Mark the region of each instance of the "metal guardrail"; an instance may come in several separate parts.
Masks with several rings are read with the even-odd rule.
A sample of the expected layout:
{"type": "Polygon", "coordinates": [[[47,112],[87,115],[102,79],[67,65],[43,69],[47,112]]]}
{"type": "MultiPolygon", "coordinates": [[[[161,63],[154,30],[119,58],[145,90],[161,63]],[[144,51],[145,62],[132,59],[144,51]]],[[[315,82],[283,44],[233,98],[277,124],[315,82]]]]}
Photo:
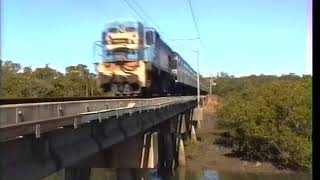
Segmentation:
{"type": "Polygon", "coordinates": [[[72,102],[37,103],[35,104],[1,105],[0,108],[1,121],[7,117],[15,119],[15,123],[7,124],[1,124],[0,129],[0,141],[6,141],[15,138],[23,137],[23,135],[31,134],[35,134],[36,138],[40,137],[41,133],[63,128],[67,126],[73,125],[73,128],[78,128],[81,124],[88,123],[93,120],[99,120],[100,123],[111,117],[115,117],[117,118],[125,114],[129,114],[130,115],[137,112],[142,113],[143,111],[147,111],[159,109],[169,106],[194,100],[196,100],[196,96],[185,96],[181,97],[169,97],[145,99],[113,100],[100,100],[72,102]],[[70,108],[67,115],[62,115],[60,107],[70,108]],[[88,106],[95,104],[95,111],[89,111],[88,106]],[[22,118],[24,117],[29,118],[22,122],[16,119],[22,118]],[[106,108],[105,104],[107,101],[109,106],[106,108]],[[28,112],[36,114],[31,115],[27,115],[28,112]],[[45,113],[49,113],[49,115],[43,117],[45,113]],[[74,105],[74,110],[70,107],[74,105]],[[54,109],[54,112],[49,111],[54,109]],[[13,115],[9,113],[14,113],[13,115]]]}
{"type": "Polygon", "coordinates": [[[128,99],[147,98],[155,98],[157,97],[145,96],[140,96],[135,97],[129,96],[128,97],[124,96],[117,97],[113,96],[87,96],[83,97],[43,97],[37,98],[33,97],[23,98],[0,98],[0,105],[17,104],[37,103],[52,102],[74,101],[95,100],[104,99],[102,100],[111,99],[128,99]]]}
{"type": "MultiPolygon", "coordinates": [[[[20,104],[0,105],[0,126],[32,121],[37,121],[50,118],[66,116],[74,115],[80,113],[95,111],[112,109],[122,107],[126,107],[130,103],[134,103],[138,106],[146,105],[150,105],[154,103],[158,103],[163,102],[169,99],[178,99],[184,97],[163,97],[159,98],[154,98],[146,99],[142,98],[132,99],[103,99],[95,100],[73,101],[54,102],[34,103],[20,104]]],[[[185,98],[190,97],[186,96],[185,98]]]]}

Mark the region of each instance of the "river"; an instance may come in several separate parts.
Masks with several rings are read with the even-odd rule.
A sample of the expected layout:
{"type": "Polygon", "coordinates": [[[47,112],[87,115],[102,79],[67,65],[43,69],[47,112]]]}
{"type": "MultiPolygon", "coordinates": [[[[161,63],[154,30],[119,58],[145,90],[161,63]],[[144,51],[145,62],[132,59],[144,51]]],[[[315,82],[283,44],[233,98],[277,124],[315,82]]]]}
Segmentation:
{"type": "Polygon", "coordinates": [[[211,169],[194,171],[188,170],[184,168],[178,168],[173,175],[166,174],[162,175],[156,170],[144,169],[140,170],[136,169],[129,169],[131,170],[125,169],[120,170],[106,169],[93,169],[90,180],[107,180],[128,179],[132,179],[155,180],[213,180],[308,180],[312,179],[312,175],[308,173],[286,174],[258,174],[248,173],[220,172],[211,169]],[[121,176],[121,178],[117,177],[116,172],[123,172],[124,176],[121,176]]]}

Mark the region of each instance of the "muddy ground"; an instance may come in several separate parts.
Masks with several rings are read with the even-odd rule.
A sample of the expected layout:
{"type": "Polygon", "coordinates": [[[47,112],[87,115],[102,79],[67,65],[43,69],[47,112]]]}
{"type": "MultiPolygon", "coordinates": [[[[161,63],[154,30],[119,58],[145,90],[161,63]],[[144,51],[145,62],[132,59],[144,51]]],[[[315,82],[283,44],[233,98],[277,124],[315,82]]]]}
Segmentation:
{"type": "MultiPolygon", "coordinates": [[[[197,129],[197,137],[199,140],[195,148],[191,148],[192,149],[192,153],[187,152],[187,168],[191,170],[212,169],[218,171],[230,172],[241,173],[294,173],[293,171],[287,170],[283,170],[279,169],[269,162],[250,162],[242,160],[238,157],[234,157],[231,148],[217,143],[216,139],[221,139],[223,131],[217,129],[216,124],[216,110],[218,105],[219,105],[217,96],[210,96],[207,103],[204,107],[204,120],[201,124],[201,128],[197,129]]],[[[189,151],[190,148],[185,148],[189,151]]]]}

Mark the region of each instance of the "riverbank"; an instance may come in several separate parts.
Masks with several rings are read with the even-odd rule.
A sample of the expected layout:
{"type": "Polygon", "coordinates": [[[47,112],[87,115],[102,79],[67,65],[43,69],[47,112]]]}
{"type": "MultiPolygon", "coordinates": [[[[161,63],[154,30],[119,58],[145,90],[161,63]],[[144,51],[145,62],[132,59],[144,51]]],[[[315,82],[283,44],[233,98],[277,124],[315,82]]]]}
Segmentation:
{"type": "Polygon", "coordinates": [[[197,144],[189,144],[189,147],[186,148],[187,152],[187,169],[194,170],[213,169],[217,171],[229,172],[242,173],[272,173],[291,174],[296,172],[289,170],[285,170],[279,169],[269,162],[250,162],[242,160],[240,158],[232,156],[232,149],[217,143],[217,140],[222,138],[223,131],[217,129],[216,124],[216,110],[219,104],[217,96],[210,96],[207,104],[204,108],[204,120],[201,125],[201,128],[196,130],[197,132],[197,137],[199,140],[197,144]]]}

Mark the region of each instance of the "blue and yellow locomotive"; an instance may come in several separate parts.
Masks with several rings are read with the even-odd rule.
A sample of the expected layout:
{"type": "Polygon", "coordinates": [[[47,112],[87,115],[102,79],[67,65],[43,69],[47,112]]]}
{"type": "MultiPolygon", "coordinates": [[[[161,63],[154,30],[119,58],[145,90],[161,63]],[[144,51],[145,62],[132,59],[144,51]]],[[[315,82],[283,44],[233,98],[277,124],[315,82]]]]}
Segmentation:
{"type": "MultiPolygon", "coordinates": [[[[196,94],[197,84],[196,73],[186,61],[177,53],[172,50],[160,37],[156,30],[152,28],[146,27],[141,23],[136,21],[130,21],[126,22],[116,22],[108,23],[106,28],[102,35],[102,60],[97,67],[98,75],[97,79],[98,85],[106,92],[110,91],[116,94],[127,95],[147,95],[156,94],[160,95],[189,94],[196,94]]],[[[201,94],[208,92],[208,88],[205,82],[201,80],[201,94]]]]}

